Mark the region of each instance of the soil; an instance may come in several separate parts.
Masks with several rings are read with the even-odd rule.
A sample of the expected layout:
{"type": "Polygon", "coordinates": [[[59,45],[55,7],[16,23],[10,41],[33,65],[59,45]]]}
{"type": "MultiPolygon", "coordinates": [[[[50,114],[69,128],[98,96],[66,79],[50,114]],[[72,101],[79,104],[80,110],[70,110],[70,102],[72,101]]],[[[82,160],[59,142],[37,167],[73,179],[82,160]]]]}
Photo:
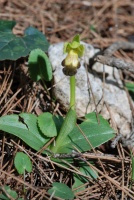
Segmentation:
{"type": "MultiPolygon", "coordinates": [[[[81,40],[103,50],[110,46],[113,42],[122,41],[129,41],[134,42],[134,5],[133,0],[123,1],[125,0],[43,0],[30,1],[22,0],[0,0],[0,20],[14,20],[18,23],[13,30],[15,35],[22,36],[27,27],[32,26],[43,32],[51,44],[64,41],[71,41],[75,34],[80,34],[81,40]]],[[[1,192],[6,184],[18,193],[21,198],[28,199],[60,199],[49,196],[48,191],[51,187],[53,182],[61,182],[67,184],[70,188],[74,182],[72,169],[77,172],[73,165],[65,169],[59,168],[54,162],[50,161],[49,156],[44,156],[36,152],[16,137],[1,131],[0,140],[0,180],[1,192]],[[24,181],[22,174],[20,176],[15,169],[13,160],[16,153],[21,151],[26,152],[31,158],[33,165],[32,173],[27,173],[24,181]],[[25,185],[26,190],[25,195],[23,188],[25,185]]],[[[44,89],[41,82],[36,83],[31,81],[27,69],[27,58],[22,58],[15,61],[0,61],[0,116],[11,114],[17,114],[24,112],[33,113],[37,115],[43,112],[49,111],[53,114],[58,114],[63,116],[66,114],[61,105],[56,101],[54,101],[51,93],[44,89]]],[[[110,200],[116,200],[120,199],[125,200],[134,199],[134,195],[133,184],[131,178],[131,161],[129,149],[125,148],[119,143],[114,151],[110,146],[110,141],[108,143],[93,151],[92,158],[88,159],[92,152],[87,152],[88,156],[85,156],[86,161],[94,160],[94,165],[98,174],[98,180],[89,179],[85,189],[75,195],[75,199],[110,200]]],[[[114,53],[115,58],[125,59],[132,62],[134,58],[134,51],[119,50],[114,53]]],[[[134,78],[134,74],[126,70],[120,71],[121,77],[124,82],[131,81],[133,84],[134,78]]],[[[50,88],[53,84],[49,83],[46,87],[50,88]]],[[[131,103],[132,111],[133,107],[131,103]]],[[[128,98],[130,99],[129,93],[128,98]]]]}

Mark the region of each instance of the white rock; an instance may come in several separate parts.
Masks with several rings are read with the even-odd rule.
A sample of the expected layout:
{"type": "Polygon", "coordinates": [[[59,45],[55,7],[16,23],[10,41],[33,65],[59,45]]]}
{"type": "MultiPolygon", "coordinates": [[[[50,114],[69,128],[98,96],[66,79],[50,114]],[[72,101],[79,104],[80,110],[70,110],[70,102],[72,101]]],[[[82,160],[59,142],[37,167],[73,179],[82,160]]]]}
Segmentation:
{"type": "MultiPolygon", "coordinates": [[[[123,89],[123,85],[121,80],[117,69],[109,66],[104,66],[99,63],[95,63],[91,70],[90,67],[88,73],[86,69],[86,65],[89,64],[89,59],[93,57],[99,50],[93,48],[93,46],[82,42],[85,47],[85,51],[84,55],[81,59],[81,66],[78,70],[76,76],[76,104],[77,116],[80,117],[84,116],[85,114],[96,110],[94,100],[97,106],[97,111],[101,113],[105,119],[113,119],[117,127],[121,130],[123,134],[130,133],[130,124],[132,115],[130,107],[126,93],[123,89]],[[105,67],[105,74],[106,76],[104,84],[103,82],[103,70],[105,67]]],[[[53,93],[59,103],[67,110],[69,109],[70,90],[69,77],[65,76],[62,71],[63,67],[61,64],[62,60],[67,56],[63,52],[63,47],[64,43],[59,43],[50,46],[48,53],[53,69],[54,81],[55,86],[53,89],[53,93]]]]}

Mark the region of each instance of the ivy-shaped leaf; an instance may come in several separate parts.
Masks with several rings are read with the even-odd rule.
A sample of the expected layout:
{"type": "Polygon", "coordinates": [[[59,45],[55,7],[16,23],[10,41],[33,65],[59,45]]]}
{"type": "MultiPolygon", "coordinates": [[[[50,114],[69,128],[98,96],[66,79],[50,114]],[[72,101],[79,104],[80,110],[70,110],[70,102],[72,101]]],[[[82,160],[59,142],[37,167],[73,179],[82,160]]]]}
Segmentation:
{"type": "Polygon", "coordinates": [[[36,28],[32,27],[28,27],[24,32],[24,36],[22,37],[17,36],[13,34],[12,30],[16,24],[16,22],[14,21],[1,20],[0,23],[0,60],[8,60],[6,59],[13,60],[17,60],[18,58],[27,56],[31,51],[32,50],[38,48],[42,49],[43,51],[47,51],[49,46],[49,44],[45,36],[39,31],[36,28]]]}

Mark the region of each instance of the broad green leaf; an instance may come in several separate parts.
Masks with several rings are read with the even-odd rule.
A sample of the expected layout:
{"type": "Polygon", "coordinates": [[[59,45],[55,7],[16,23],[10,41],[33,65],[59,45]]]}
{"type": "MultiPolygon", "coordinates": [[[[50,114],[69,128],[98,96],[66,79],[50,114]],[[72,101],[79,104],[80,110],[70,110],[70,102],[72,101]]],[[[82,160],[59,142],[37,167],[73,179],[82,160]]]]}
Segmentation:
{"type": "Polygon", "coordinates": [[[17,154],[15,156],[14,163],[15,167],[17,170],[19,174],[24,174],[25,172],[26,171],[30,173],[32,170],[32,164],[30,159],[25,153],[21,152],[17,152],[17,154]]]}
{"type": "Polygon", "coordinates": [[[14,115],[8,115],[0,117],[0,130],[1,130],[14,135],[20,138],[21,139],[28,145],[34,149],[38,151],[39,150],[43,147],[48,140],[40,131],[37,126],[37,118],[35,115],[26,113],[23,113],[19,115],[12,114],[14,115]]]}
{"type": "Polygon", "coordinates": [[[72,131],[75,126],[76,122],[76,111],[71,109],[70,109],[67,114],[65,119],[63,123],[59,133],[56,139],[56,145],[51,147],[51,151],[54,153],[58,153],[60,148],[61,148],[61,147],[65,142],[68,137],[68,134],[72,131]]]}
{"type": "Polygon", "coordinates": [[[126,83],[125,84],[126,88],[128,89],[129,93],[133,100],[134,100],[134,83],[128,82],[126,83]]]}
{"type": "MultiPolygon", "coordinates": [[[[98,175],[96,171],[89,166],[87,165],[82,164],[84,165],[80,167],[80,171],[84,174],[82,175],[85,175],[91,178],[92,179],[97,179],[98,175]]],[[[85,179],[86,179],[86,178],[85,177],[85,179]]]]}
{"type": "MultiPolygon", "coordinates": [[[[90,142],[94,148],[97,147],[111,139],[115,136],[114,134],[115,132],[110,126],[107,120],[105,120],[102,116],[98,115],[100,123],[98,123],[95,113],[91,113],[86,115],[86,120],[81,124],[79,126],[82,131],[90,142]]],[[[62,141],[60,146],[57,150],[56,153],[71,153],[74,148],[74,146],[80,150],[82,152],[87,151],[92,149],[90,145],[84,137],[78,127],[75,127],[69,134],[67,138],[63,141],[62,141]]]]}
{"type": "Polygon", "coordinates": [[[64,121],[63,117],[59,115],[54,115],[53,118],[54,121],[56,126],[57,132],[58,133],[59,133],[61,128],[64,121]]]}
{"type": "MultiPolygon", "coordinates": [[[[88,182],[89,180],[85,177],[81,176],[83,175],[74,174],[74,183],[72,188],[74,189],[78,187],[81,187],[73,191],[76,193],[81,191],[85,189],[85,186],[81,186],[84,184],[88,182]]],[[[89,176],[89,178],[97,179],[98,176],[96,171],[93,170],[90,166],[84,165],[83,166],[79,168],[79,171],[84,175],[89,176]]]]}
{"type": "Polygon", "coordinates": [[[28,27],[24,32],[24,36],[22,37],[17,36],[13,34],[12,30],[16,24],[16,22],[15,21],[11,21],[1,20],[0,23],[0,60],[8,60],[6,59],[13,60],[17,60],[18,58],[27,56],[30,52],[32,50],[38,48],[42,49],[43,51],[47,51],[49,46],[49,44],[46,38],[41,32],[36,29],[32,27],[28,27]]]}
{"type": "Polygon", "coordinates": [[[53,115],[51,113],[45,112],[47,113],[42,113],[42,114],[38,116],[38,125],[43,134],[48,137],[53,137],[57,135],[57,132],[54,120],[53,119],[53,115]]]}
{"type": "Polygon", "coordinates": [[[46,54],[40,49],[34,49],[36,50],[32,50],[29,56],[28,62],[29,68],[30,77],[31,77],[33,81],[39,81],[40,79],[44,79],[46,81],[50,81],[52,78],[52,69],[51,64],[46,54]]]}
{"type": "Polygon", "coordinates": [[[53,197],[58,197],[64,199],[70,199],[68,200],[74,199],[74,194],[70,188],[66,185],[62,183],[56,182],[55,182],[51,185],[54,186],[50,189],[48,191],[49,194],[55,196],[53,197]]]}
{"type": "Polygon", "coordinates": [[[134,83],[128,82],[126,83],[125,84],[125,85],[129,91],[130,91],[134,92],[134,83]]]}
{"type": "MultiPolygon", "coordinates": [[[[17,193],[13,190],[12,191],[10,187],[5,185],[4,188],[7,194],[9,194],[12,198],[16,199],[18,197],[17,193]]],[[[0,199],[3,200],[10,200],[7,196],[7,195],[3,193],[4,194],[0,194],[0,199]]],[[[1,187],[0,186],[0,188],[1,188],[1,187]]]]}
{"type": "Polygon", "coordinates": [[[73,183],[72,189],[73,189],[75,194],[84,190],[86,187],[84,186],[85,182],[80,179],[80,176],[74,175],[74,185],[73,183]]]}

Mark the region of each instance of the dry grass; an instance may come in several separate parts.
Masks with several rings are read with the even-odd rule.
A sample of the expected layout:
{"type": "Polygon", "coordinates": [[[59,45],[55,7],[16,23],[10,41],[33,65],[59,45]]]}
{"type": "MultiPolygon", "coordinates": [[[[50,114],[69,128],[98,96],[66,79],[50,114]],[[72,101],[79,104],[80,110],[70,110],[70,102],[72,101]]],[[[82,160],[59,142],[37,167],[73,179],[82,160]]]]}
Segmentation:
{"type": "MultiPolygon", "coordinates": [[[[37,0],[33,1],[19,0],[0,0],[0,19],[14,20],[18,22],[14,30],[14,34],[22,35],[25,28],[29,26],[34,26],[44,33],[50,43],[54,43],[69,40],[76,34],[79,33],[84,41],[102,49],[106,48],[112,43],[116,41],[125,41],[134,39],[134,7],[133,0],[123,1],[125,0],[67,0],[37,0]],[[96,31],[92,31],[94,27],[96,31]]],[[[55,163],[51,161],[49,157],[45,157],[30,149],[21,141],[16,138],[4,133],[2,133],[0,137],[0,146],[1,150],[0,157],[0,186],[10,185],[13,190],[14,188],[22,197],[23,185],[27,188],[27,197],[24,199],[50,199],[50,198],[47,192],[53,182],[62,182],[71,186],[73,182],[72,173],[80,173],[78,169],[72,165],[64,169],[58,167],[55,163]],[[25,182],[22,176],[19,176],[16,172],[13,165],[13,158],[17,151],[24,151],[29,155],[33,163],[33,172],[27,175],[25,182]]],[[[62,109],[58,102],[54,103],[47,91],[43,89],[40,83],[34,83],[29,79],[27,71],[26,60],[22,59],[16,62],[7,62],[5,61],[0,63],[0,116],[13,113],[28,112],[38,114],[45,111],[50,111],[53,113],[63,114],[62,109]]],[[[110,147],[104,149],[105,156],[98,150],[94,150],[93,154],[89,153],[81,155],[81,159],[83,159],[97,171],[99,176],[97,180],[93,180],[88,177],[89,181],[85,190],[76,195],[76,199],[93,199],[91,200],[102,199],[106,200],[115,199],[115,200],[122,199],[134,199],[134,191],[132,186],[130,189],[130,179],[131,165],[130,154],[119,144],[111,155],[108,155],[110,147]],[[91,165],[89,160],[94,160],[96,165],[91,165]]],[[[134,56],[133,52],[117,51],[115,56],[119,58],[124,58],[129,60],[133,60],[134,56]]],[[[126,72],[125,77],[133,81],[134,75],[126,72]]]]}

